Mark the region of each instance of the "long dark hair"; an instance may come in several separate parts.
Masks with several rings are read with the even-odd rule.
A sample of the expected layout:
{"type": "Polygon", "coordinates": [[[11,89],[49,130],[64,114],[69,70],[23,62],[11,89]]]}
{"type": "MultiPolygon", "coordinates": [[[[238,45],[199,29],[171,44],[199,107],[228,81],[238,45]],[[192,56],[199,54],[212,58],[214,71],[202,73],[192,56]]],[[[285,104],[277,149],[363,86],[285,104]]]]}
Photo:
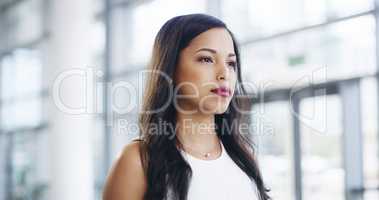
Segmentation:
{"type": "Polygon", "coordinates": [[[256,185],[260,200],[266,200],[271,198],[267,194],[269,190],[265,186],[262,177],[260,173],[254,151],[254,146],[246,133],[241,133],[238,124],[250,121],[249,116],[238,111],[238,109],[243,110],[250,105],[249,101],[245,101],[237,96],[246,95],[246,91],[241,83],[240,56],[237,43],[232,33],[221,20],[211,16],[203,14],[189,14],[175,17],[169,20],[162,26],[155,39],[151,61],[149,67],[149,76],[147,77],[144,95],[144,100],[139,118],[140,138],[140,151],[147,183],[147,190],[143,200],[162,200],[167,198],[167,194],[170,193],[172,198],[178,200],[186,200],[189,185],[192,175],[192,171],[190,166],[182,156],[177,146],[179,142],[176,137],[173,129],[168,129],[158,128],[151,126],[164,123],[172,125],[172,127],[176,127],[176,111],[173,100],[174,97],[170,91],[176,84],[166,79],[174,80],[175,69],[178,62],[179,53],[198,35],[212,28],[224,28],[229,32],[233,39],[234,49],[237,59],[237,86],[230,105],[225,113],[215,115],[215,122],[217,135],[223,144],[227,152],[232,159],[249,177],[256,185]],[[157,112],[148,112],[157,110],[162,109],[157,112]],[[227,125],[232,125],[232,121],[235,124],[231,127],[227,125]],[[168,76],[160,76],[163,74],[168,76]]]}

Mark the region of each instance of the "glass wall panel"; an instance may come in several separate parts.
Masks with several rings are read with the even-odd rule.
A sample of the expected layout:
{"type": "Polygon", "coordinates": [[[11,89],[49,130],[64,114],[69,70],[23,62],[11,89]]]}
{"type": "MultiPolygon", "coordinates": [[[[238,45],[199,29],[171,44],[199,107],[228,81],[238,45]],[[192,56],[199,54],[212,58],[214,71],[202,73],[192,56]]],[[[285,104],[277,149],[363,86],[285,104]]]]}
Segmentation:
{"type": "Polygon", "coordinates": [[[291,87],[305,77],[309,76],[315,82],[324,82],[337,79],[342,79],[372,74],[376,72],[375,49],[375,21],[373,16],[369,15],[337,23],[321,28],[305,31],[290,35],[248,45],[242,46],[242,64],[246,73],[244,73],[246,80],[252,80],[256,82],[273,81],[273,87],[281,88],[291,87]]]}
{"type": "Polygon", "coordinates": [[[305,99],[300,102],[300,116],[299,114],[301,139],[302,157],[301,166],[302,164],[302,171],[303,197],[308,200],[325,199],[341,200],[345,198],[344,180],[342,136],[342,109],[340,97],[334,94],[330,96],[326,96],[314,97],[305,99]]]}
{"type": "Polygon", "coordinates": [[[232,1],[222,0],[222,17],[229,26],[235,31],[237,36],[241,41],[245,41],[249,39],[258,38],[291,30],[307,26],[323,23],[334,19],[348,16],[367,11],[372,10],[374,6],[373,0],[316,0],[285,0],[281,1],[269,0],[238,0],[232,1]]]}
{"type": "Polygon", "coordinates": [[[294,199],[294,184],[293,155],[293,137],[292,120],[288,102],[277,102],[254,105],[252,115],[252,126],[253,140],[257,147],[258,156],[264,179],[268,187],[271,188],[271,196],[275,199],[291,200],[294,199]]]}

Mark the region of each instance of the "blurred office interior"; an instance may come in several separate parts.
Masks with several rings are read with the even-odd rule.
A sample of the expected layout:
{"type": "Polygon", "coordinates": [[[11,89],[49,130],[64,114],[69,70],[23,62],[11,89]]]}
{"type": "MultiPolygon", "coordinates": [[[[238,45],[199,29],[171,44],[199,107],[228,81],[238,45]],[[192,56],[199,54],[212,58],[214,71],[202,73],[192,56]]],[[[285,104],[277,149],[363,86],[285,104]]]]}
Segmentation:
{"type": "Polygon", "coordinates": [[[379,190],[378,70],[379,52],[379,0],[159,0],[0,0],[0,200],[86,200],[101,199],[101,192],[107,172],[125,144],[138,135],[137,122],[138,106],[141,101],[142,87],[138,88],[136,93],[120,88],[114,90],[105,83],[117,84],[124,81],[140,86],[140,73],[147,65],[155,35],[164,22],[174,16],[192,13],[205,13],[221,18],[235,34],[241,46],[243,79],[254,82],[256,87],[249,90],[254,100],[251,113],[254,125],[251,132],[264,178],[271,190],[272,198],[281,200],[379,200],[379,190]],[[124,108],[131,104],[138,105],[123,113],[112,112],[113,107],[124,108]],[[60,77],[63,84],[58,94],[54,93],[55,84],[60,77]],[[83,77],[89,74],[94,74],[92,82],[86,84],[83,77]],[[62,95],[62,104],[58,106],[54,95],[62,95]],[[86,92],[90,83],[95,92],[90,94],[86,92]],[[61,75],[66,72],[73,73],[63,79],[61,75]]]}

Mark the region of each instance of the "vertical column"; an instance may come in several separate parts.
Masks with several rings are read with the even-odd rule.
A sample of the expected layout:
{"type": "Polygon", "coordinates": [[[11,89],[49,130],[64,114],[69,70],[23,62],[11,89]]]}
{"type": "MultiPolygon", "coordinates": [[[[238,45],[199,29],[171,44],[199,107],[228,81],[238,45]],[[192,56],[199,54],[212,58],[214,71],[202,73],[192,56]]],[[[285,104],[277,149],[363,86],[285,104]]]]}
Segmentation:
{"type": "MultiPolygon", "coordinates": [[[[377,101],[377,108],[378,108],[377,112],[378,116],[377,127],[377,138],[378,142],[377,142],[379,145],[379,0],[375,0],[375,14],[376,32],[376,62],[377,70],[376,74],[377,90],[377,96],[378,94],[377,101]]],[[[379,147],[377,147],[378,150],[377,155],[379,161],[379,147]]],[[[378,179],[379,181],[379,177],[377,177],[378,179]]]]}
{"type": "Polygon", "coordinates": [[[345,196],[346,200],[359,200],[363,199],[363,193],[361,192],[364,187],[363,172],[363,164],[362,133],[361,116],[360,87],[359,80],[354,80],[343,82],[340,83],[339,88],[342,101],[343,115],[343,125],[344,129],[343,141],[344,157],[345,179],[345,196]]]}
{"type": "Polygon", "coordinates": [[[93,115],[87,114],[93,105],[93,96],[89,95],[88,91],[94,84],[88,78],[85,73],[91,62],[91,50],[90,46],[91,34],[91,24],[94,18],[93,7],[93,0],[67,0],[63,1],[59,0],[50,0],[48,18],[46,24],[49,37],[44,47],[44,59],[43,63],[44,69],[43,73],[45,83],[43,84],[48,88],[49,94],[45,107],[47,116],[49,140],[49,167],[50,171],[48,199],[61,200],[94,200],[94,190],[93,159],[91,151],[92,138],[91,131],[94,122],[93,115]],[[65,77],[62,73],[66,73],[65,77]],[[62,80],[58,83],[58,79],[62,80]]]}
{"type": "Polygon", "coordinates": [[[9,132],[4,135],[6,138],[5,157],[5,173],[6,171],[5,178],[5,199],[12,199],[13,191],[13,176],[12,178],[13,172],[13,159],[14,139],[14,134],[16,133],[10,132],[9,132]]]}
{"type": "MultiPolygon", "coordinates": [[[[0,200],[5,200],[6,188],[6,178],[5,180],[6,170],[5,172],[6,166],[5,154],[6,146],[6,138],[3,132],[2,127],[1,114],[0,117],[0,200]]],[[[2,105],[2,89],[1,91],[2,85],[2,80],[1,82],[2,74],[2,66],[1,61],[2,56],[0,52],[0,114],[3,108],[2,105]]],[[[2,21],[4,21],[0,19],[0,35],[4,35],[1,30],[3,30],[3,26],[2,21]]],[[[0,45],[2,40],[0,36],[0,45]]]]}
{"type": "Polygon", "coordinates": [[[292,114],[293,126],[293,142],[294,148],[293,152],[294,158],[293,156],[294,168],[294,175],[295,181],[294,179],[295,187],[295,199],[297,200],[301,200],[303,199],[302,176],[301,155],[302,155],[301,144],[300,122],[299,117],[298,119],[300,112],[300,98],[295,95],[293,95],[290,100],[291,106],[292,106],[292,110],[294,113],[292,114]]]}
{"type": "Polygon", "coordinates": [[[104,0],[104,14],[105,36],[104,61],[104,85],[103,92],[104,90],[103,104],[104,112],[103,110],[104,133],[104,155],[102,180],[100,181],[104,183],[107,174],[110,167],[111,157],[111,144],[112,140],[111,135],[112,119],[112,115],[110,103],[110,92],[108,86],[107,86],[111,78],[112,52],[112,39],[111,41],[112,35],[111,36],[112,30],[112,13],[111,6],[112,0],[104,0]]]}
{"type": "Polygon", "coordinates": [[[6,191],[6,175],[7,161],[6,157],[7,141],[6,135],[1,132],[1,129],[0,131],[0,200],[5,200],[7,192],[6,191]]]}
{"type": "MultiPolygon", "coordinates": [[[[134,84],[134,74],[137,74],[135,70],[137,67],[133,62],[133,54],[128,52],[133,52],[133,43],[135,42],[135,38],[133,35],[134,20],[133,19],[133,6],[127,6],[123,7],[113,8],[109,14],[111,18],[108,23],[110,24],[109,29],[109,37],[110,51],[105,55],[108,55],[110,60],[110,65],[108,68],[112,73],[114,75],[111,80],[113,85],[117,85],[121,81],[125,81],[131,84],[134,84]]],[[[123,99],[124,102],[134,101],[136,99],[128,99],[128,90],[124,88],[117,88],[117,92],[110,90],[108,97],[110,97],[108,107],[108,111],[112,118],[108,120],[108,125],[112,125],[108,130],[107,134],[110,139],[109,145],[111,146],[109,153],[108,165],[117,158],[125,145],[130,139],[129,134],[120,129],[120,122],[124,121],[130,122],[129,118],[133,118],[134,116],[133,112],[123,113],[119,113],[116,107],[122,110],[127,105],[118,103],[123,99]]],[[[135,95],[130,98],[137,98],[135,95]]],[[[133,85],[137,87],[137,84],[133,85]]]]}

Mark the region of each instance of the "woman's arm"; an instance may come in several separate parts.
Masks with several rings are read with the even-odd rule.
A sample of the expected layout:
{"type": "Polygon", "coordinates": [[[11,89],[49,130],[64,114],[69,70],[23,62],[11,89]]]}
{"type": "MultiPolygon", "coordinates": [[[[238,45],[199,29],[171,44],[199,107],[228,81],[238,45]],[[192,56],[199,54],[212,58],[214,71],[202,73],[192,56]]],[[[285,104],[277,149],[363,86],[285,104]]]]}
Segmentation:
{"type": "Polygon", "coordinates": [[[142,166],[139,150],[139,141],[133,141],[125,147],[120,157],[116,162],[112,168],[108,176],[103,193],[103,200],[142,200],[146,189],[146,182],[142,166]]]}

